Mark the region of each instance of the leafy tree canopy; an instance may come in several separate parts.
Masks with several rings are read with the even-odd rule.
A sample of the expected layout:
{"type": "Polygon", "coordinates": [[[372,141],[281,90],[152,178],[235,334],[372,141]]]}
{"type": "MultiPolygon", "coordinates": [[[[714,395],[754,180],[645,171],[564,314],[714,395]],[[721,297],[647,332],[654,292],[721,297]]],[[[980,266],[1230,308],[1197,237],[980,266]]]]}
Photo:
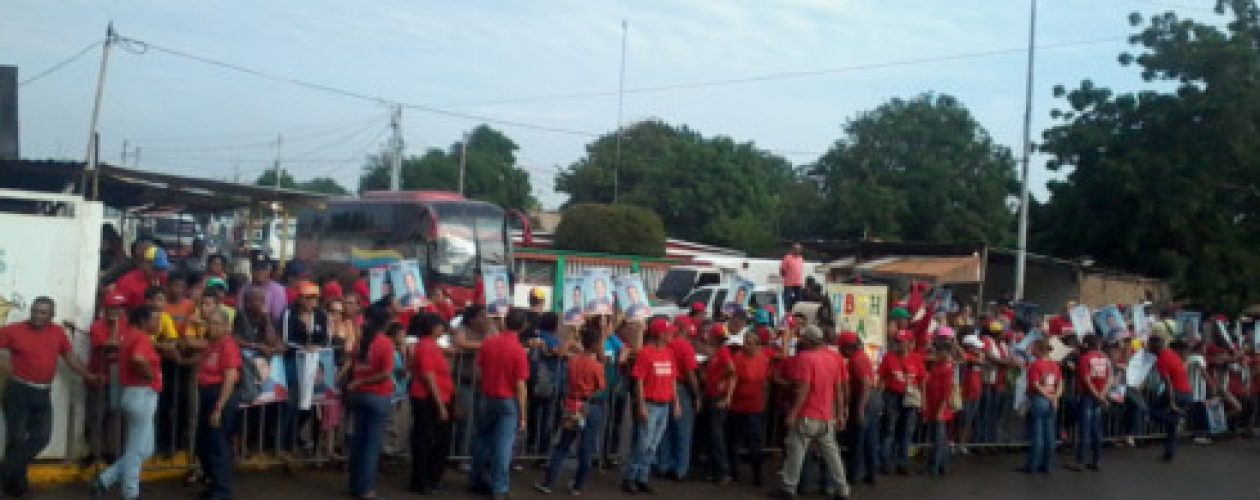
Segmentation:
{"type": "Polygon", "coordinates": [[[583,203],[571,205],[564,211],[562,220],[555,233],[554,240],[558,248],[627,255],[664,256],[665,250],[665,230],[660,217],[648,209],[624,204],[614,205],[583,203]]]}
{"type": "MultiPolygon", "coordinates": [[[[350,193],[330,177],[317,177],[304,182],[297,182],[287,171],[282,169],[280,176],[280,188],[293,189],[334,196],[345,196],[350,193]]],[[[256,181],[255,185],[272,187],[276,186],[275,168],[265,170],[256,181]]]]}

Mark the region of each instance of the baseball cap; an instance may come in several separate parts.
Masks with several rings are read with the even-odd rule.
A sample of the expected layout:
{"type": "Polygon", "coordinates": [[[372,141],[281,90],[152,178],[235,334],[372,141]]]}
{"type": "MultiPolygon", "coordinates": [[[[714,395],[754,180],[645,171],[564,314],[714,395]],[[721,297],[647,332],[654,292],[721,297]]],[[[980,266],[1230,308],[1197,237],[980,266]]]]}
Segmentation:
{"type": "Polygon", "coordinates": [[[767,325],[771,323],[771,316],[769,311],[762,309],[760,309],[754,312],[754,323],[761,325],[767,325]]]}
{"type": "Polygon", "coordinates": [[[122,307],[126,305],[126,297],[119,293],[115,292],[107,295],[103,298],[103,306],[109,308],[118,307],[122,307]]]}
{"type": "Polygon", "coordinates": [[[902,307],[896,307],[891,310],[890,315],[891,319],[898,320],[905,319],[909,319],[910,316],[908,310],[902,307]]]}
{"type": "Polygon", "coordinates": [[[298,286],[299,295],[305,297],[313,296],[317,298],[320,294],[320,290],[318,286],[308,281],[303,281],[298,286]]]}
{"type": "Polygon", "coordinates": [[[228,287],[225,281],[221,278],[216,276],[217,277],[210,277],[206,279],[206,283],[205,285],[207,289],[214,287],[219,287],[226,291],[228,287]]]}
{"type": "Polygon", "coordinates": [[[1005,330],[1003,324],[999,321],[991,321],[988,326],[989,331],[993,333],[999,333],[1005,330]]]}
{"type": "Polygon", "coordinates": [[[704,303],[697,301],[691,303],[689,310],[694,313],[704,312],[706,311],[706,307],[704,303]]]}
{"type": "Polygon", "coordinates": [[[937,329],[936,336],[946,338],[954,337],[955,333],[953,328],[946,326],[942,326],[937,329]]]}
{"type": "Polygon", "coordinates": [[[719,337],[726,336],[728,332],[727,331],[725,325],[721,323],[713,323],[708,330],[708,334],[711,336],[717,336],[719,337]]]}
{"type": "Polygon", "coordinates": [[[824,340],[824,335],[821,329],[814,325],[810,325],[802,329],[800,334],[802,338],[810,341],[814,343],[822,343],[824,340]]]}
{"type": "Polygon", "coordinates": [[[335,280],[330,280],[323,286],[321,295],[325,298],[335,300],[344,298],[344,292],[340,283],[335,280]]]}
{"type": "Polygon", "coordinates": [[[903,342],[913,341],[914,337],[912,333],[908,330],[899,330],[895,336],[895,340],[903,342]]]}
{"type": "Polygon", "coordinates": [[[849,331],[845,331],[840,334],[838,338],[838,345],[854,345],[859,344],[860,340],[857,334],[849,331]]]}
{"type": "Polygon", "coordinates": [[[146,249],[144,257],[146,261],[152,263],[154,269],[161,271],[165,271],[170,269],[171,265],[165,250],[157,246],[151,246],[146,249]]]}
{"type": "Polygon", "coordinates": [[[545,300],[545,294],[542,289],[534,287],[530,289],[529,294],[529,298],[537,300],[545,300]]]}
{"type": "Polygon", "coordinates": [[[673,326],[666,318],[655,318],[650,321],[648,328],[648,334],[654,336],[662,336],[670,333],[675,330],[673,326]]]}
{"type": "Polygon", "coordinates": [[[973,334],[969,334],[964,337],[962,342],[964,346],[976,348],[983,348],[983,343],[977,336],[973,334]]]}

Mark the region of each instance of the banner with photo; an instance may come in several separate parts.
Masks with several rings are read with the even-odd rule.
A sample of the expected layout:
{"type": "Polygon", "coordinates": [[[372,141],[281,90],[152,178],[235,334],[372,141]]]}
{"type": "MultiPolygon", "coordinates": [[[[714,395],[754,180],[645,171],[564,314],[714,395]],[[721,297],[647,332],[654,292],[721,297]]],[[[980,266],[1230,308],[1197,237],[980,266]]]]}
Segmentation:
{"type": "Polygon", "coordinates": [[[887,344],[887,304],[888,288],[883,285],[861,285],[832,283],[827,285],[827,292],[831,302],[837,331],[851,331],[858,334],[869,354],[876,357],[887,344]]]}
{"type": "Polygon", "coordinates": [[[586,303],[583,308],[584,315],[612,315],[614,303],[612,276],[611,270],[606,268],[590,268],[583,271],[583,293],[586,303]]]}
{"type": "Polygon", "coordinates": [[[299,370],[299,407],[304,410],[310,409],[313,404],[319,404],[338,399],[338,390],[335,382],[336,368],[334,361],[334,354],[332,348],[322,348],[315,351],[299,351],[296,357],[299,370]]]}
{"type": "Polygon", "coordinates": [[[625,319],[632,321],[643,321],[651,315],[651,305],[648,299],[643,282],[639,274],[632,273],[618,277],[615,281],[616,293],[618,308],[623,312],[625,319]]]}
{"type": "Polygon", "coordinates": [[[257,396],[248,404],[261,404],[288,401],[289,388],[285,372],[283,357],[279,355],[267,357],[251,349],[241,349],[243,371],[248,373],[241,382],[254,384],[253,391],[257,396]]]}
{"type": "Polygon", "coordinates": [[[725,298],[721,307],[722,312],[726,314],[730,314],[738,310],[748,311],[748,306],[752,296],[755,286],[753,282],[743,278],[735,277],[730,284],[725,298]]]}
{"type": "Polygon", "coordinates": [[[1145,343],[1151,334],[1152,328],[1150,319],[1147,314],[1147,309],[1145,304],[1133,304],[1130,308],[1132,326],[1136,337],[1145,343]]]}
{"type": "Polygon", "coordinates": [[[583,288],[584,278],[580,276],[566,276],[564,282],[561,300],[561,304],[564,324],[569,325],[581,325],[584,319],[584,315],[585,297],[583,288]]]}
{"type": "Polygon", "coordinates": [[[510,308],[512,299],[507,267],[499,265],[482,265],[483,297],[489,317],[505,317],[510,308]]]}
{"type": "Polygon", "coordinates": [[[402,307],[413,310],[417,310],[427,305],[427,299],[418,261],[414,260],[399,261],[389,264],[389,272],[391,287],[394,291],[395,295],[402,307]]]}
{"type": "Polygon", "coordinates": [[[374,267],[369,270],[369,300],[372,304],[378,301],[391,291],[387,290],[388,285],[386,278],[388,267],[374,267]]]}
{"type": "Polygon", "coordinates": [[[1202,313],[1194,311],[1179,311],[1176,316],[1177,330],[1176,334],[1180,337],[1193,336],[1197,337],[1201,335],[1201,331],[1202,313]]]}
{"type": "Polygon", "coordinates": [[[1075,305],[1069,311],[1069,318],[1075,333],[1078,339],[1091,334],[1095,333],[1090,311],[1088,307],[1084,305],[1075,305]]]}
{"type": "Polygon", "coordinates": [[[1115,305],[1108,305],[1099,309],[1095,312],[1094,319],[1100,334],[1109,341],[1117,340],[1124,337],[1126,333],[1126,324],[1123,315],[1115,305]]]}
{"type": "Polygon", "coordinates": [[[1125,378],[1125,384],[1132,388],[1136,389],[1141,388],[1151,370],[1154,366],[1156,361],[1156,356],[1145,350],[1135,351],[1130,359],[1126,369],[1125,378]]]}

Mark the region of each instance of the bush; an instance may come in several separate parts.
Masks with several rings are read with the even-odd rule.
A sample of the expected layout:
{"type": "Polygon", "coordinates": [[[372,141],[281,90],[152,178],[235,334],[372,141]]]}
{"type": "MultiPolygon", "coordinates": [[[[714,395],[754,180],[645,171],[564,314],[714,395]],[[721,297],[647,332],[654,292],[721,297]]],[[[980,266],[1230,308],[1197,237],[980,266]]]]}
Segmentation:
{"type": "Polygon", "coordinates": [[[565,210],[553,238],[556,249],[563,249],[629,255],[654,256],[665,256],[665,230],[660,217],[651,211],[640,207],[625,204],[611,205],[584,203],[571,206],[565,210]]]}

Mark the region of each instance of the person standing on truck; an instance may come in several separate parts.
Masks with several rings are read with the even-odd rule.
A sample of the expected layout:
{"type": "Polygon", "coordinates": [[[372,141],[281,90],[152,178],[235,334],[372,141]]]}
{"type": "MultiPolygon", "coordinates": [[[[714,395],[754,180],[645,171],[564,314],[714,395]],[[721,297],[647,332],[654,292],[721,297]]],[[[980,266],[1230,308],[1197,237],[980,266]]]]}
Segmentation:
{"type": "Polygon", "coordinates": [[[803,285],[803,267],[802,248],[799,243],[793,243],[788,253],[784,256],[780,265],[780,275],[783,280],[785,295],[786,308],[790,311],[798,301],[802,300],[804,290],[803,285]]]}
{"type": "Polygon", "coordinates": [[[99,383],[100,377],[89,372],[72,350],[64,329],[52,323],[56,306],[50,297],[40,296],[33,301],[29,320],[0,328],[0,350],[7,351],[8,357],[0,365],[0,377],[9,380],[3,389],[3,402],[6,437],[3,459],[0,463],[0,493],[21,499],[29,493],[27,474],[28,466],[44,449],[51,438],[53,415],[50,393],[59,358],[88,383],[99,383]]]}

